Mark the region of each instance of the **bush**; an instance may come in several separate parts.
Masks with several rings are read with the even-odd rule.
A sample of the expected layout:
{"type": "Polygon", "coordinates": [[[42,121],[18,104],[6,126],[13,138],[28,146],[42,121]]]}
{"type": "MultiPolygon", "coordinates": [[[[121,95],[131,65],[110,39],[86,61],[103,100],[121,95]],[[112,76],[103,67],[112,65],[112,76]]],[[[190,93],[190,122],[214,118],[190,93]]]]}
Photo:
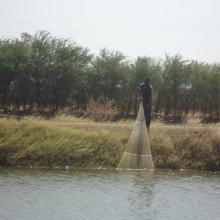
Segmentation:
{"type": "Polygon", "coordinates": [[[208,164],[212,157],[213,153],[212,136],[210,132],[211,131],[205,130],[197,132],[193,133],[195,134],[191,133],[182,139],[178,140],[176,144],[176,149],[178,153],[178,157],[180,158],[182,164],[185,168],[200,169],[204,170],[207,169],[208,164]]]}
{"type": "Polygon", "coordinates": [[[211,141],[212,145],[212,154],[210,158],[207,162],[207,166],[206,169],[211,170],[220,170],[220,132],[216,132],[212,137],[211,141]]]}
{"type": "Polygon", "coordinates": [[[105,98],[100,98],[96,100],[92,99],[90,99],[87,107],[87,115],[91,118],[96,121],[112,121],[116,119],[117,113],[117,109],[115,106],[115,102],[112,100],[105,98]]]}
{"type": "Polygon", "coordinates": [[[161,133],[157,134],[154,134],[154,133],[150,135],[150,139],[152,154],[155,166],[155,167],[162,168],[176,168],[179,166],[176,154],[172,140],[166,135],[161,133]]]}

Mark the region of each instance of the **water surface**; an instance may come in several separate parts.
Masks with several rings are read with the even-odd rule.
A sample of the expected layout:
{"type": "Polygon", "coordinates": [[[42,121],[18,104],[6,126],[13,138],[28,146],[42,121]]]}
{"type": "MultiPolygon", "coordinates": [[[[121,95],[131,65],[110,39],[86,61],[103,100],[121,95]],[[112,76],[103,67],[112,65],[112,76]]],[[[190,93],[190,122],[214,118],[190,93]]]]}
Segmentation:
{"type": "Polygon", "coordinates": [[[28,170],[20,170],[0,168],[0,220],[73,220],[90,219],[94,220],[99,219],[106,220],[111,219],[128,220],[132,219],[173,220],[181,219],[186,220],[208,220],[220,220],[220,174],[193,172],[184,172],[158,171],[152,174],[141,172],[92,171],[62,171],[28,170]]]}

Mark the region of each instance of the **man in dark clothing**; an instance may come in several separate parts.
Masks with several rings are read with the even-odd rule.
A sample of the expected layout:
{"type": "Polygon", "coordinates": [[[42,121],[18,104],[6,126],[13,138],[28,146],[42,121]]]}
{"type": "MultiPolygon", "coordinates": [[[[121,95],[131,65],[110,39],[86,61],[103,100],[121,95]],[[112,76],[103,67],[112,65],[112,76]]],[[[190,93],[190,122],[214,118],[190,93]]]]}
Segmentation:
{"type": "Polygon", "coordinates": [[[144,82],[140,84],[139,90],[139,94],[142,98],[144,111],[146,123],[146,125],[149,133],[150,129],[151,117],[152,101],[152,87],[150,83],[150,79],[148,78],[146,78],[144,82]]]}

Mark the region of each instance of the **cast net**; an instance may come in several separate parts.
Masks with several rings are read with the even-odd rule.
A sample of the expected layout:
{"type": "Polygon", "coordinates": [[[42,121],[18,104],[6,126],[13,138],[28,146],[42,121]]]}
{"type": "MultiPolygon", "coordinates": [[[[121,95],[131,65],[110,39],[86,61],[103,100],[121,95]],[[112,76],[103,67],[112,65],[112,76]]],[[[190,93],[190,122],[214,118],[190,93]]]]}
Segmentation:
{"type": "Polygon", "coordinates": [[[129,140],[127,146],[117,167],[117,169],[128,170],[132,169],[133,170],[154,170],[154,167],[149,142],[147,129],[145,121],[144,111],[143,107],[143,103],[141,101],[140,105],[137,118],[130,135],[129,140]]]}

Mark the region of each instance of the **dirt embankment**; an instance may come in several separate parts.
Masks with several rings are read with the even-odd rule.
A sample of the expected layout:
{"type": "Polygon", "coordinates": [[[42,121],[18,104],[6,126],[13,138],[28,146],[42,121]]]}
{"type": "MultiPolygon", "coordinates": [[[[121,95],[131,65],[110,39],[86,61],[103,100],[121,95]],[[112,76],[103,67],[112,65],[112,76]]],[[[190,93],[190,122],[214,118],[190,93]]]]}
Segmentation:
{"type": "MultiPolygon", "coordinates": [[[[78,122],[69,123],[39,120],[33,120],[21,121],[0,119],[0,165],[7,166],[47,167],[63,167],[100,168],[114,169],[117,165],[126,146],[132,124],[108,123],[78,122]]],[[[150,142],[154,163],[156,168],[188,169],[211,170],[220,170],[220,133],[218,128],[193,126],[175,126],[153,125],[150,135],[150,142]]]]}

